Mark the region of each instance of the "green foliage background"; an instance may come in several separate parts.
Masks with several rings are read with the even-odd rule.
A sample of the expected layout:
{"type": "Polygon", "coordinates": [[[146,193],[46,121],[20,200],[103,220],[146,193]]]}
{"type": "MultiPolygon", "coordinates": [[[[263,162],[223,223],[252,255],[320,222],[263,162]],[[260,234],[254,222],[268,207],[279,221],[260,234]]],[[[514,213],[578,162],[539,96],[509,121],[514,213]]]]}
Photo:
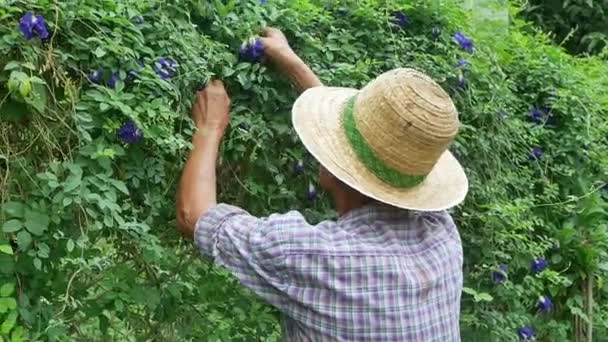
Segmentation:
{"type": "Polygon", "coordinates": [[[283,78],[265,65],[240,62],[237,53],[240,43],[268,24],[284,29],[294,47],[328,85],[360,87],[384,71],[399,67],[416,67],[430,74],[452,94],[464,125],[453,149],[467,169],[472,190],[465,204],[454,211],[464,241],[466,280],[461,323],[464,341],[514,341],[518,326],[533,325],[540,340],[563,341],[574,334],[573,319],[592,319],[598,341],[608,336],[607,233],[606,193],[601,189],[608,177],[607,135],[608,131],[608,65],[596,58],[574,58],[552,45],[544,33],[530,33],[519,19],[512,22],[508,31],[495,30],[495,23],[472,22],[459,3],[447,1],[343,1],[297,0],[239,1],[49,0],[27,1],[0,0],[0,225],[4,232],[0,241],[0,332],[3,340],[97,341],[182,340],[230,341],[279,340],[280,330],[276,313],[238,286],[234,279],[196,254],[189,242],[181,240],[175,229],[174,192],[193,128],[188,117],[193,90],[210,77],[224,78],[233,101],[231,125],[224,143],[219,171],[221,200],[242,206],[258,215],[298,208],[313,221],[333,215],[327,200],[306,201],[306,187],[316,179],[316,165],[304,151],[290,125],[289,109],[297,95],[283,78]],[[45,41],[26,41],[18,29],[18,20],[28,9],[44,15],[52,37],[45,41]],[[114,89],[89,83],[85,75],[100,67],[108,74],[136,69],[140,77],[114,89]],[[124,145],[116,137],[116,128],[130,117],[145,132],[142,144],[124,145]],[[154,60],[168,56],[180,63],[177,75],[164,82],[152,70],[154,60]],[[552,118],[546,123],[530,123],[527,112],[536,105],[551,108],[552,118]],[[458,29],[474,39],[475,52],[469,56],[450,37],[458,29]],[[403,9],[412,20],[403,31],[388,24],[391,10],[403,9]],[[551,295],[556,306],[550,314],[540,316],[534,306],[542,294],[551,295]],[[535,276],[529,272],[531,258],[542,256],[550,261],[549,269],[535,276]],[[585,309],[582,286],[593,278],[594,310],[585,309]],[[497,264],[508,264],[508,281],[494,285],[491,276],[497,264]],[[538,161],[529,160],[528,153],[536,145],[545,151],[538,161]],[[305,159],[305,175],[293,175],[293,163],[305,159]],[[469,86],[463,90],[456,86],[461,71],[469,86]],[[469,59],[466,68],[454,65],[460,57],[469,59]],[[433,26],[442,30],[435,39],[433,26]]]}
{"type": "Polygon", "coordinates": [[[571,53],[599,53],[608,46],[608,2],[604,0],[532,0],[526,2],[526,7],[522,14],[527,18],[542,27],[545,31],[554,33],[554,38],[556,42],[564,45],[571,53]]]}

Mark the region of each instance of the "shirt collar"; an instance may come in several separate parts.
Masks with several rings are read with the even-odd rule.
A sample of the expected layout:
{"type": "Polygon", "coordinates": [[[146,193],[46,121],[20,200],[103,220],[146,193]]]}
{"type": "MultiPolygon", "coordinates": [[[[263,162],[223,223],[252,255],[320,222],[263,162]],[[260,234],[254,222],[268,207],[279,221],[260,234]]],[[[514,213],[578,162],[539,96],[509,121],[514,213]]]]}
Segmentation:
{"type": "Polygon", "coordinates": [[[344,214],[338,218],[338,223],[345,224],[355,221],[373,221],[381,217],[383,218],[394,217],[396,216],[402,218],[410,212],[407,210],[398,208],[381,202],[374,201],[361,207],[353,209],[344,214]]]}

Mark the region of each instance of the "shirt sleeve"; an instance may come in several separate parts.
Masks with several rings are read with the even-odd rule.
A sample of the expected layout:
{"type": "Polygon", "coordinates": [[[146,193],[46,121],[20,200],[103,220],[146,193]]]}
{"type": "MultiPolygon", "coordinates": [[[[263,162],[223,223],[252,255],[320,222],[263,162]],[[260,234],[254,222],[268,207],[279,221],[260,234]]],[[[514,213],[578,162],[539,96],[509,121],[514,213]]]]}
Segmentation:
{"type": "Polygon", "coordinates": [[[250,289],[269,303],[279,308],[284,306],[285,300],[283,295],[286,283],[282,277],[285,257],[282,253],[280,233],[282,222],[288,222],[289,214],[281,215],[274,215],[273,219],[255,217],[240,208],[225,204],[218,204],[198,219],[195,229],[194,240],[202,255],[211,257],[215,263],[226,268],[239,279],[244,286],[250,289]]]}

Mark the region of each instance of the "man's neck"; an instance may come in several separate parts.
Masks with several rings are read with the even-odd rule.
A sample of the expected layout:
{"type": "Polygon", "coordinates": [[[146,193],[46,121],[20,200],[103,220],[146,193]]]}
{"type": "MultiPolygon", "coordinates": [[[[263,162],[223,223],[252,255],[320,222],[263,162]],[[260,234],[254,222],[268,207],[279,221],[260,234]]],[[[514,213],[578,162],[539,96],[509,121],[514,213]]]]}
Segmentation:
{"type": "Polygon", "coordinates": [[[366,205],[372,201],[370,198],[366,197],[359,193],[347,192],[339,192],[341,193],[332,194],[334,204],[339,215],[342,216],[351,211],[362,207],[366,205]]]}

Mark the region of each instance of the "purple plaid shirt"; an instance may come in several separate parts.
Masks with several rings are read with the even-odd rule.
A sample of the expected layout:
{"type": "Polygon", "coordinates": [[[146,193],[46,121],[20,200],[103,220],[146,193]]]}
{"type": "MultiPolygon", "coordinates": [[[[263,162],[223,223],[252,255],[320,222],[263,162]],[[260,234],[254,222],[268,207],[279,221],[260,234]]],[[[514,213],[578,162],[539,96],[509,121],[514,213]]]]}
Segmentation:
{"type": "Polygon", "coordinates": [[[294,211],[284,214],[274,214],[266,218],[257,218],[234,206],[219,204],[198,220],[195,232],[195,241],[201,252],[229,270],[247,287],[283,313],[283,334],[286,341],[459,341],[459,317],[462,282],[462,248],[459,234],[450,215],[446,211],[429,213],[407,211],[386,205],[374,203],[347,213],[336,221],[326,221],[311,226],[300,213],[294,211]]]}

